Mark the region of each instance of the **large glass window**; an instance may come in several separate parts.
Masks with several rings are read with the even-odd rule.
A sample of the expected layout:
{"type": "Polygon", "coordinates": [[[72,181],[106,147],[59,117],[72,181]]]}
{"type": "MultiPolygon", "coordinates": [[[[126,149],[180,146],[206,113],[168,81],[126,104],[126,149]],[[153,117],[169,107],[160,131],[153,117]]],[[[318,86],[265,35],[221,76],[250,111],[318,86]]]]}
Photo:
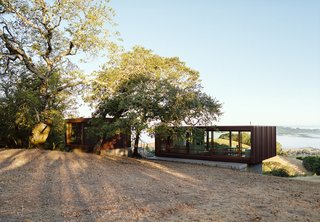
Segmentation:
{"type": "Polygon", "coordinates": [[[213,130],[206,130],[205,133],[204,138],[204,142],[205,150],[207,151],[211,151],[209,150],[213,149],[214,140],[213,137],[214,133],[213,130]]]}
{"type": "Polygon", "coordinates": [[[190,135],[189,153],[194,154],[202,155],[207,152],[207,133],[204,129],[194,128],[192,131],[192,133],[190,135]]]}
{"type": "Polygon", "coordinates": [[[241,134],[237,131],[231,131],[231,140],[230,155],[235,156],[241,156],[242,154],[241,155],[242,150],[241,149],[239,140],[240,136],[238,135],[241,134]]]}
{"type": "Polygon", "coordinates": [[[81,144],[82,142],[82,124],[80,123],[72,123],[71,133],[70,142],[72,144],[81,144]]]}
{"type": "Polygon", "coordinates": [[[227,155],[229,154],[230,146],[230,132],[228,131],[214,131],[213,136],[214,140],[213,147],[210,152],[214,155],[227,155]]]}
{"type": "Polygon", "coordinates": [[[242,156],[245,157],[250,157],[251,155],[251,132],[249,131],[241,131],[240,134],[241,136],[240,137],[241,141],[240,139],[240,144],[242,151],[242,156]]]}
{"type": "Polygon", "coordinates": [[[239,156],[240,157],[250,157],[251,155],[251,132],[249,131],[214,131],[214,145],[212,151],[213,154],[216,155],[239,156]]]}
{"type": "Polygon", "coordinates": [[[173,135],[172,145],[170,151],[176,153],[187,153],[187,149],[188,139],[186,134],[178,133],[177,133],[173,135]]]}
{"type": "Polygon", "coordinates": [[[218,156],[247,157],[247,158],[251,156],[251,131],[236,131],[234,130],[218,131],[201,128],[194,128],[191,130],[185,130],[179,133],[176,133],[171,136],[167,143],[161,143],[161,150],[165,152],[184,154],[196,155],[203,156],[218,156]]]}

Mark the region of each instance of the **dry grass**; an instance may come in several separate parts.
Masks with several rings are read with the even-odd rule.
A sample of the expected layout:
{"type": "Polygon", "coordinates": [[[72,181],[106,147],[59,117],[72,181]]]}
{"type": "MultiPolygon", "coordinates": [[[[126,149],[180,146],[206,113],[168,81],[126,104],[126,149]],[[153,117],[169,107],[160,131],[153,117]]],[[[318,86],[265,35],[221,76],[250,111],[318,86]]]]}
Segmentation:
{"type": "Polygon", "coordinates": [[[320,221],[320,191],[319,184],[315,183],[285,179],[205,166],[164,162],[154,162],[124,158],[110,158],[80,153],[65,153],[53,151],[29,150],[0,150],[0,221],[157,221],[320,221]]]}
{"type": "Polygon", "coordinates": [[[290,177],[291,176],[303,176],[310,175],[310,171],[309,173],[304,167],[302,163],[302,160],[299,160],[295,158],[282,156],[275,156],[264,161],[264,166],[263,168],[266,173],[272,170],[283,168],[281,169],[286,169],[290,177]]]}

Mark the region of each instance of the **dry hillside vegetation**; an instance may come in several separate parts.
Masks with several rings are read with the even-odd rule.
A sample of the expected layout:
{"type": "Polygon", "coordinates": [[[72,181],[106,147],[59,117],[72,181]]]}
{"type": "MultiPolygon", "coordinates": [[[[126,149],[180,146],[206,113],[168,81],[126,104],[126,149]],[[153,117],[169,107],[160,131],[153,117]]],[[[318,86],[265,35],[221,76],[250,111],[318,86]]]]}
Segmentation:
{"type": "Polygon", "coordinates": [[[281,168],[286,169],[290,177],[291,176],[299,176],[312,175],[312,173],[308,172],[305,168],[302,163],[302,160],[299,160],[295,158],[283,156],[276,156],[263,161],[264,165],[263,170],[264,168],[264,172],[268,172],[272,170],[281,168]]]}
{"type": "Polygon", "coordinates": [[[320,188],[318,183],[285,179],[205,166],[165,162],[154,162],[123,158],[103,157],[91,154],[35,150],[19,150],[0,150],[0,221],[103,221],[229,221],[320,221],[320,188]]]}

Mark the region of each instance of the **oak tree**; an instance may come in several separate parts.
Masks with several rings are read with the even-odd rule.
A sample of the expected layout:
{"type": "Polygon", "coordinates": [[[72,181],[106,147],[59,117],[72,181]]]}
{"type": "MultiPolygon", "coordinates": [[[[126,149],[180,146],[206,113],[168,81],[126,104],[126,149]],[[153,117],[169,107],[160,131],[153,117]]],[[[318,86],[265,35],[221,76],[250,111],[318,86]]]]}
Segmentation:
{"type": "MultiPolygon", "coordinates": [[[[26,76],[33,81],[32,88],[39,97],[39,105],[32,108],[31,114],[38,119],[38,124],[43,124],[48,129],[52,123],[52,119],[55,112],[55,108],[63,99],[70,95],[71,89],[79,85],[83,80],[81,73],[76,65],[71,62],[70,57],[78,54],[79,57],[96,55],[101,50],[106,48],[110,43],[110,39],[109,26],[113,25],[112,18],[114,14],[113,10],[108,5],[108,1],[98,0],[0,0],[0,61],[1,65],[0,70],[3,84],[8,75],[17,74],[26,76]]],[[[46,135],[43,135],[42,140],[37,142],[37,138],[34,137],[30,139],[34,144],[43,143],[46,139],[46,135]]],[[[33,130],[41,125],[35,125],[33,130]]],[[[42,128],[40,131],[44,132],[42,128]]]]}
{"type": "Polygon", "coordinates": [[[92,91],[90,99],[96,106],[96,116],[104,118],[109,115],[115,119],[114,124],[118,124],[119,127],[131,126],[135,135],[134,142],[134,155],[137,155],[139,141],[141,134],[146,131],[153,135],[156,127],[177,126],[182,124],[187,125],[192,125],[207,124],[216,120],[221,113],[221,104],[215,99],[203,92],[200,82],[198,72],[188,67],[178,57],[168,58],[157,55],[151,51],[140,47],[136,47],[131,51],[123,53],[117,60],[107,63],[103,69],[97,73],[97,77],[92,86],[92,91]]]}

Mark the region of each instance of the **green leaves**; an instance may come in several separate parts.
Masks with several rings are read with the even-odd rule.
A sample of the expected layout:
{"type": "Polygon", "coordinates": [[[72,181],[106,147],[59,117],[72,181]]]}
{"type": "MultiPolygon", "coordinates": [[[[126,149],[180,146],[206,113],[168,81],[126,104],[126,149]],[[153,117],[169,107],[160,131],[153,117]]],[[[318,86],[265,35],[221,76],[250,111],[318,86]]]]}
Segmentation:
{"type": "Polygon", "coordinates": [[[107,63],[101,71],[96,73],[97,77],[91,87],[92,91],[92,96],[87,99],[97,106],[96,115],[102,117],[111,116],[126,123],[131,126],[138,136],[143,131],[147,130],[150,134],[154,133],[155,127],[175,126],[183,124],[193,125],[197,124],[210,123],[215,120],[221,113],[221,104],[213,98],[201,91],[199,76],[198,72],[189,68],[176,57],[172,58],[161,57],[148,50],[141,47],[134,47],[132,51],[121,54],[117,60],[107,63]]]}
{"type": "MultiPolygon", "coordinates": [[[[27,83],[36,83],[29,88],[24,85],[25,90],[14,88],[7,86],[5,90],[0,89],[0,98],[5,91],[4,98],[8,101],[18,101],[22,103],[17,111],[11,103],[3,104],[5,110],[5,115],[15,116],[14,121],[8,122],[7,128],[26,128],[29,132],[36,122],[51,119],[53,123],[62,124],[63,113],[75,107],[76,100],[74,96],[79,92],[84,81],[82,74],[76,65],[70,62],[69,57],[78,53],[87,56],[95,56],[104,49],[115,47],[111,40],[110,29],[115,25],[113,21],[114,11],[108,5],[108,1],[102,0],[0,0],[0,9],[1,13],[0,22],[0,83],[5,82],[5,78],[15,75],[14,85],[23,82],[22,74],[29,77],[27,83]],[[22,91],[30,101],[26,102],[19,96],[22,91]]],[[[61,128],[53,126],[53,130],[61,132],[61,128]]]]}

